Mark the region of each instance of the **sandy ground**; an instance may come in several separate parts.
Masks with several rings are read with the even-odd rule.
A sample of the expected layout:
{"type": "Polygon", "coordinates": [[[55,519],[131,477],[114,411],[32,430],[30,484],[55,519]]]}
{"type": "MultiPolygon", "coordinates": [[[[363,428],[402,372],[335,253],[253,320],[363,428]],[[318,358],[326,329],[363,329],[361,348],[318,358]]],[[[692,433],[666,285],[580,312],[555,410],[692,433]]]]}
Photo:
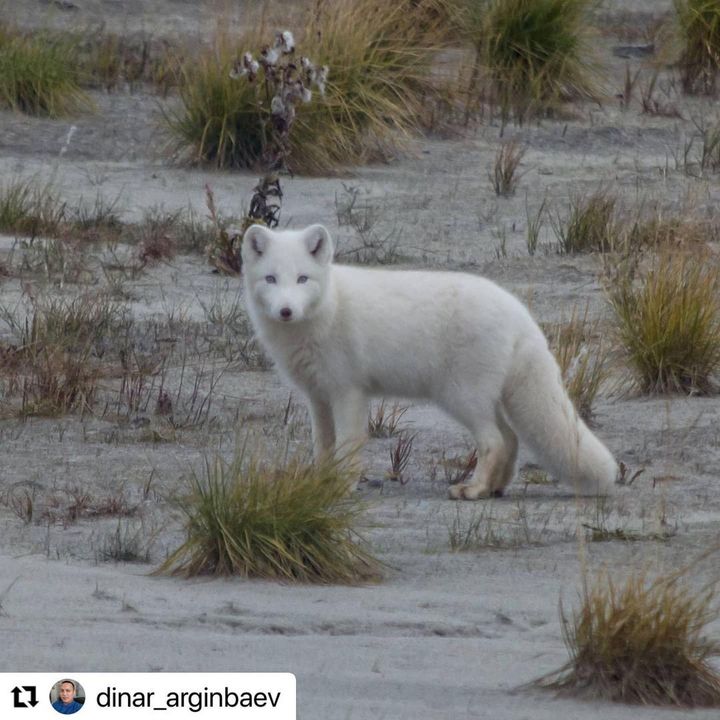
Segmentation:
{"type": "MultiPolygon", "coordinates": [[[[0,671],[291,671],[297,676],[299,718],[366,720],[416,718],[619,718],[689,717],[690,713],[567,700],[519,687],[565,662],[557,601],[574,604],[584,570],[608,565],[619,573],[676,568],[719,539],[720,404],[716,398],[636,397],[605,389],[596,406],[595,429],[618,458],[643,474],[602,509],[592,500],[577,501],[555,485],[527,484],[530,455],[521,451],[521,474],[501,501],[456,504],[448,500],[443,459],[467,454],[471,446],[465,432],[430,406],[412,405],[401,423],[417,435],[404,486],[384,478],[392,440],[371,440],[365,452],[369,480],[358,489],[370,505],[365,535],[373,552],[388,566],[383,582],[365,587],[302,587],[265,581],[156,578],[148,574],[182,538],[182,526],[168,499],[184,487],[191,467],[199,468],[207,452],[229,452],[237,432],[307,448],[310,435],[305,411],[273,371],[247,367],[230,353],[218,353],[201,366],[189,364],[205,393],[214,376],[212,421],[168,435],[148,413],[125,423],[94,416],[0,421],[0,491],[32,488],[39,507],[54,508],[79,487],[98,497],[122,490],[140,509],[120,524],[149,547],[148,563],[103,562],[103,549],[119,524],[116,518],[22,522],[5,503],[0,512],[0,671]],[[502,547],[452,553],[449,538],[454,521],[464,525],[488,511],[502,547]],[[642,541],[587,543],[583,561],[576,534],[583,523],[597,524],[599,516],[608,527],[637,531],[642,541]],[[674,536],[665,542],[653,538],[669,529],[674,536]]],[[[717,179],[688,178],[675,160],[699,117],[714,118],[712,102],[680,100],[683,118],[645,117],[635,104],[623,112],[612,92],[604,106],[583,106],[575,119],[508,130],[527,146],[518,193],[508,199],[495,197],[486,174],[501,141],[498,127],[483,126],[463,137],[422,139],[389,164],[349,169],[342,177],[287,180],[283,224],[325,223],[338,240],[340,252],[351,258],[360,238],[337,218],[351,186],[359,189],[359,202],[371,210],[377,237],[389,237],[403,265],[458,269],[485,274],[528,301],[540,322],[566,320],[576,305],[603,321],[609,314],[598,278],[600,260],[541,251],[529,258],[526,247],[526,206],[536,211],[544,199],[561,212],[572,192],[608,186],[630,203],[657,201],[670,210],[689,206],[712,218],[720,192],[717,179]]],[[[173,167],[158,152],[158,98],[142,93],[94,94],[97,114],[53,122],[1,112],[0,178],[36,177],[49,182],[72,205],[102,197],[115,201],[124,221],[138,221],[149,208],[192,209],[203,215],[206,182],[223,212],[240,214],[256,181],[255,175],[173,167]]],[[[207,305],[237,303],[242,283],[214,276],[201,255],[182,255],[127,282],[128,307],[137,325],[187,341],[188,328],[208,328],[207,305]]],[[[174,1],[151,3],[78,0],[76,11],[51,10],[46,3],[5,4],[2,16],[25,24],[106,22],[108,27],[202,34],[215,19],[208,4],[174,1]]],[[[70,298],[79,288],[49,284],[40,277],[0,281],[0,306],[14,311],[28,282],[35,292],[70,298]]],[[[613,54],[613,38],[599,43],[618,93],[626,61],[613,54]]],[[[189,404],[190,384],[175,364],[168,373],[168,384],[189,404]]],[[[633,1],[631,12],[653,14],[671,5],[633,1]]],[[[0,236],[0,255],[7,259],[17,242],[0,236]]],[[[697,568],[698,585],[713,571],[713,562],[697,568]]],[[[555,241],[547,225],[540,245],[555,241]]],[[[718,712],[698,712],[692,717],[715,718],[718,712]]]]}

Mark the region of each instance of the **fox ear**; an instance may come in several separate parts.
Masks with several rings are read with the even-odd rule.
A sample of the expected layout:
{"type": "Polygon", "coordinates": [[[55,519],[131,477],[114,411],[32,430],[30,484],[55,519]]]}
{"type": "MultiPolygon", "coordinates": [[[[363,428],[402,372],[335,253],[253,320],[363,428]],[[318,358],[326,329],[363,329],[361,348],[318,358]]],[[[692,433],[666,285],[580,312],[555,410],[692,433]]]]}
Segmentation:
{"type": "Polygon", "coordinates": [[[320,264],[330,264],[334,253],[334,247],[332,239],[328,231],[323,225],[315,224],[305,229],[303,233],[303,238],[308,251],[320,264]]]}
{"type": "Polygon", "coordinates": [[[255,256],[262,256],[266,249],[269,241],[269,235],[266,228],[256,224],[249,227],[245,232],[242,243],[242,249],[243,259],[246,260],[250,257],[255,256]]]}

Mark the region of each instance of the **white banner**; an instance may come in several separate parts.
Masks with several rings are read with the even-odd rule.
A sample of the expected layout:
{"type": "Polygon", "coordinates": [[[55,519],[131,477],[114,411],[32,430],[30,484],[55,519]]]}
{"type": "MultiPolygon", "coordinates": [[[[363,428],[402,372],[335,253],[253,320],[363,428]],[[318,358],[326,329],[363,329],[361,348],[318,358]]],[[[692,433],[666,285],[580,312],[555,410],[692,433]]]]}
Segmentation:
{"type": "Polygon", "coordinates": [[[296,677],[290,673],[90,673],[74,672],[63,674],[59,673],[0,673],[0,719],[5,720],[58,720],[63,715],[75,715],[78,720],[102,720],[113,717],[131,720],[197,718],[204,720],[296,720],[296,677]]]}

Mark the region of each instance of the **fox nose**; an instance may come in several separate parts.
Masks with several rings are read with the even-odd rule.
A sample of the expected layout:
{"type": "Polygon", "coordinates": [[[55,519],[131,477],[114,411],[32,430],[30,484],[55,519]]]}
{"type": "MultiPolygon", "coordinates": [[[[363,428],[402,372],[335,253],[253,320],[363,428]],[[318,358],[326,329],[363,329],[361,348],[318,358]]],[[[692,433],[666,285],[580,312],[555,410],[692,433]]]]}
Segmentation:
{"type": "Polygon", "coordinates": [[[292,310],[289,307],[285,307],[280,310],[280,316],[285,320],[287,320],[291,318],[292,314],[292,310]]]}

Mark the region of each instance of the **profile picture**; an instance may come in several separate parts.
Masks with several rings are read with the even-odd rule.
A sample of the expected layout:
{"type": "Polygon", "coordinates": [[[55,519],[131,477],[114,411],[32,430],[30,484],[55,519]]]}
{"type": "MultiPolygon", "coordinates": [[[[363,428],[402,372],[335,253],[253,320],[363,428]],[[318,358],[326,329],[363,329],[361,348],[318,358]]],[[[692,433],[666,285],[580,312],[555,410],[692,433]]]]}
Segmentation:
{"type": "Polygon", "coordinates": [[[50,701],[54,710],[61,714],[73,714],[81,710],[85,701],[85,692],[82,686],[75,680],[69,678],[65,678],[55,683],[50,692],[50,701]]]}

